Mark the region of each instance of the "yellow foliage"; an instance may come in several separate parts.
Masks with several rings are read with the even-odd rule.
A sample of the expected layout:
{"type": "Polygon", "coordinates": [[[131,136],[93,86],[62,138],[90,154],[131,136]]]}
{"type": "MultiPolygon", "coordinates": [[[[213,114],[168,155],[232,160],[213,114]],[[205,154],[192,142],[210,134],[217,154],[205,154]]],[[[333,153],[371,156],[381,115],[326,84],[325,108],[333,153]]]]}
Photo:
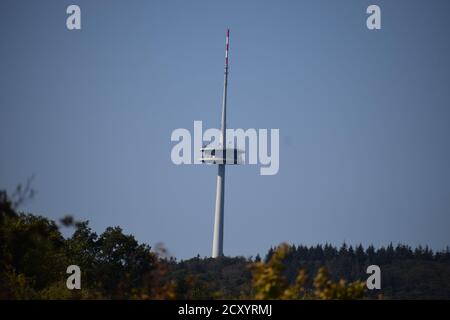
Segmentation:
{"type": "Polygon", "coordinates": [[[320,268],[314,280],[314,286],[315,290],[310,294],[308,294],[305,285],[307,278],[306,270],[300,269],[294,283],[290,285],[287,280],[283,275],[284,266],[283,261],[288,255],[291,249],[287,244],[281,244],[274,252],[271,258],[267,263],[261,262],[253,263],[251,267],[252,275],[252,282],[254,293],[254,298],[259,300],[274,299],[359,299],[363,298],[365,287],[364,283],[360,281],[349,283],[343,279],[337,282],[330,280],[329,275],[325,267],[320,268]]]}
{"type": "Polygon", "coordinates": [[[342,279],[338,282],[334,282],[329,279],[328,271],[323,267],[319,269],[319,270],[314,280],[315,296],[320,299],[346,299],[344,300],[353,299],[360,299],[364,297],[365,286],[364,282],[358,281],[348,284],[346,280],[342,279]]]}

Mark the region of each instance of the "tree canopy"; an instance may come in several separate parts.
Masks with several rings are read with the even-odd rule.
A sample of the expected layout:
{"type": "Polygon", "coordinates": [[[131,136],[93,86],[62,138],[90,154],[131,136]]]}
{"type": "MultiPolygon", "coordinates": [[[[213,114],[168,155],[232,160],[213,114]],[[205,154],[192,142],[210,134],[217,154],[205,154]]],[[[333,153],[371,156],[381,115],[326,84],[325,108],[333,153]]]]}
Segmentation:
{"type": "Polygon", "coordinates": [[[358,245],[354,247],[345,243],[338,248],[329,244],[310,246],[284,244],[269,249],[264,258],[257,254],[255,258],[247,257],[194,258],[178,261],[153,249],[149,245],[140,243],[131,235],[126,235],[120,227],[109,227],[99,235],[90,228],[88,221],[76,221],[70,216],[64,217],[59,224],[42,216],[19,212],[17,208],[21,195],[15,201],[4,191],[0,191],[0,299],[241,299],[352,299],[369,298],[450,299],[450,249],[435,252],[426,246],[414,248],[400,244],[377,248],[358,245]],[[365,288],[366,267],[373,264],[379,265],[382,271],[382,289],[370,291],[365,288]],[[66,286],[66,270],[69,265],[77,265],[81,268],[82,290],[68,290],[66,286]],[[61,225],[75,228],[72,236],[65,238],[60,231],[61,225]]]}

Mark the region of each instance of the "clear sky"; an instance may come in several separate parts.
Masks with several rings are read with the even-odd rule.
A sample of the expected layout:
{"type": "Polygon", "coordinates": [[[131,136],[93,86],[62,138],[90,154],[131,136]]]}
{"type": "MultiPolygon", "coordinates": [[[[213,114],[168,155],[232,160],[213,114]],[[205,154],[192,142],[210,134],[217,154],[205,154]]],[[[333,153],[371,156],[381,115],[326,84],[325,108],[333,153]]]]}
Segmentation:
{"type": "Polygon", "coordinates": [[[193,129],[193,120],[203,120],[205,128],[219,127],[222,95],[225,29],[231,27],[228,126],[234,128],[280,128],[280,170],[276,176],[260,176],[258,165],[227,168],[224,251],[226,255],[256,255],[281,242],[312,245],[317,243],[379,245],[399,242],[442,249],[450,243],[450,40],[450,1],[80,1],[34,1],[2,0],[0,7],[0,187],[10,190],[33,174],[37,197],[22,209],[56,219],[68,214],[89,222],[98,234],[106,227],[118,225],[141,241],[154,245],[160,241],[178,258],[210,255],[212,242],[216,167],[201,165],[174,166],[170,158],[172,131],[177,128],[193,129]],[[378,3],[382,13],[382,30],[370,31],[366,28],[366,7],[378,3]],[[82,30],[66,30],[66,7],[73,3],[81,6],[82,30]]]}

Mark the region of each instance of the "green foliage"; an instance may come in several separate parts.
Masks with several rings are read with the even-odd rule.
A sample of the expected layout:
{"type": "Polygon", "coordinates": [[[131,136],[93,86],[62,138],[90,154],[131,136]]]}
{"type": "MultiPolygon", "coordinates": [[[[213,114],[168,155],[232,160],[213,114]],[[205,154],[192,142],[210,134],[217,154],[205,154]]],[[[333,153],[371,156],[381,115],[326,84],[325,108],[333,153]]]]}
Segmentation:
{"type": "Polygon", "coordinates": [[[5,192],[0,192],[0,258],[0,298],[7,299],[13,299],[18,298],[23,299],[35,297],[36,292],[48,286],[56,279],[61,278],[67,264],[64,246],[65,242],[55,223],[43,217],[29,214],[17,214],[5,192]]]}
{"type": "Polygon", "coordinates": [[[75,224],[76,229],[72,237],[68,239],[64,239],[56,223],[43,217],[29,214],[17,213],[6,192],[0,192],[0,299],[69,298],[130,298],[135,290],[144,286],[144,282],[157,263],[155,254],[151,252],[149,246],[139,243],[130,235],[125,235],[119,227],[106,229],[99,237],[90,229],[87,222],[79,222],[75,224]],[[67,274],[65,269],[72,264],[79,265],[82,271],[83,287],[82,294],[69,291],[65,286],[67,274]]]}
{"type": "Polygon", "coordinates": [[[372,246],[364,249],[361,245],[354,247],[343,244],[339,249],[328,244],[309,247],[284,244],[278,247],[269,249],[263,260],[258,254],[254,260],[242,257],[202,258],[198,256],[189,260],[179,261],[169,257],[164,250],[152,251],[148,245],[138,243],[132,235],[126,235],[120,227],[110,227],[99,235],[92,231],[87,221],[78,222],[68,215],[61,220],[62,225],[75,228],[73,235],[67,239],[63,237],[56,223],[44,217],[18,212],[17,208],[31,192],[29,187],[16,189],[14,200],[10,199],[5,191],[0,191],[0,299],[242,299],[347,299],[376,298],[381,294],[386,298],[419,298],[448,299],[450,295],[450,249],[435,253],[427,247],[418,247],[414,249],[404,245],[383,247],[376,249],[372,246]],[[378,264],[382,271],[382,291],[364,291],[367,265],[378,264]],[[70,291],[66,287],[66,267],[72,264],[80,266],[82,274],[82,289],[70,291]],[[310,278],[306,275],[316,275],[310,278]]]}
{"type": "Polygon", "coordinates": [[[14,271],[7,268],[6,270],[2,270],[0,276],[0,299],[22,299],[20,300],[28,299],[32,299],[38,297],[37,293],[35,291],[30,284],[30,282],[24,274],[18,274],[14,271]]]}
{"type": "Polygon", "coordinates": [[[243,257],[237,257],[203,258],[198,257],[187,260],[178,262],[174,261],[168,262],[170,272],[167,273],[167,278],[173,280],[177,283],[177,298],[190,299],[235,299],[249,296],[251,292],[251,274],[248,268],[249,261],[243,257]]]}

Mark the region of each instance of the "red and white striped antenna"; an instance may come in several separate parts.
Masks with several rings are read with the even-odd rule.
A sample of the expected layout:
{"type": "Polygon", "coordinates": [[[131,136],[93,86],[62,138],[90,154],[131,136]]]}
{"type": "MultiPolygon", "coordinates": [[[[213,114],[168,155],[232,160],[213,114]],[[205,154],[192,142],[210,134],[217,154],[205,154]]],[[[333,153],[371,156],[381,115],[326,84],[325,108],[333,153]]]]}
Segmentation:
{"type": "Polygon", "coordinates": [[[228,60],[229,44],[229,35],[230,31],[231,30],[227,29],[226,34],[226,46],[225,61],[225,65],[228,69],[228,60]]]}
{"type": "Polygon", "coordinates": [[[223,102],[222,108],[221,127],[221,145],[226,148],[226,114],[227,96],[228,74],[228,70],[229,38],[230,31],[227,27],[226,34],[226,45],[224,75],[224,81],[223,102]]]}

